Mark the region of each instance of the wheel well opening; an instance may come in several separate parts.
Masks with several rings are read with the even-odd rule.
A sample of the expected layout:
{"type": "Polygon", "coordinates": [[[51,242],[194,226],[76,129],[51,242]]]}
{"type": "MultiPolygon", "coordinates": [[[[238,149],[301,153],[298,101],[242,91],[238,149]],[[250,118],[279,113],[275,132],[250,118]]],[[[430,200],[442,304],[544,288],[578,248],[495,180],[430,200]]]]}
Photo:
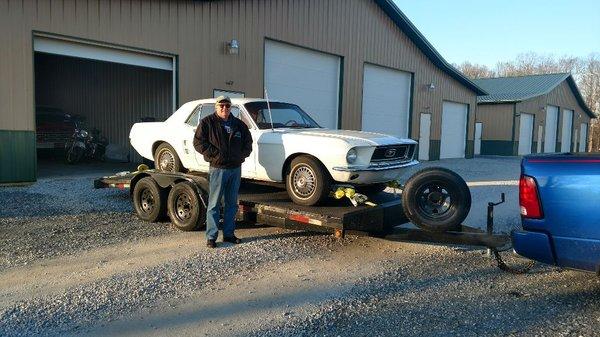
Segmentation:
{"type": "Polygon", "coordinates": [[[152,155],[154,156],[155,153],[157,148],[162,144],[167,142],[163,141],[156,141],[152,146],[152,155]]]}
{"type": "Polygon", "coordinates": [[[290,155],[284,162],[282,169],[282,180],[285,182],[287,172],[290,169],[291,163],[294,159],[300,156],[305,156],[309,157],[313,159],[321,165],[325,170],[324,172],[329,175],[330,175],[327,169],[323,163],[316,157],[312,155],[305,153],[297,153],[290,155]]]}

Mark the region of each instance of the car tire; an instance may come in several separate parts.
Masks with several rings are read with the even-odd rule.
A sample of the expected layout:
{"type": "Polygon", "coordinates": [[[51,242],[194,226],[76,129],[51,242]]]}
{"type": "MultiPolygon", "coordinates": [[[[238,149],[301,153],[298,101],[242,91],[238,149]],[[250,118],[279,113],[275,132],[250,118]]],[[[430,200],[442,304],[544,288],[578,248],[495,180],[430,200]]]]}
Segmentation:
{"type": "Polygon", "coordinates": [[[329,194],[332,180],[327,170],[319,161],[312,157],[306,156],[299,156],[292,160],[286,175],[286,187],[288,194],[294,203],[301,205],[310,206],[318,204],[324,201],[329,194]]]}
{"type": "Polygon", "coordinates": [[[170,190],[167,203],[168,213],[172,223],[174,226],[183,231],[191,231],[203,228],[206,226],[206,208],[196,190],[195,185],[190,182],[187,181],[178,183],[170,190]]]}
{"type": "Polygon", "coordinates": [[[156,222],[166,216],[166,194],[165,190],[160,188],[154,179],[150,177],[144,177],[135,184],[132,197],[133,197],[133,203],[137,216],[142,220],[150,222],[156,222]]]}
{"type": "Polygon", "coordinates": [[[417,172],[408,179],[402,192],[402,205],[406,216],[418,227],[433,232],[442,232],[458,229],[470,211],[471,203],[471,195],[467,184],[459,175],[452,171],[444,168],[427,168],[417,172]]]}
{"type": "Polygon", "coordinates": [[[374,183],[376,184],[362,185],[357,186],[357,192],[364,194],[368,196],[374,195],[378,194],[382,192],[387,188],[387,184],[385,183],[374,183]]]}
{"type": "Polygon", "coordinates": [[[183,172],[183,167],[179,157],[173,147],[166,143],[161,143],[157,148],[154,154],[155,169],[165,172],[183,172]]]}

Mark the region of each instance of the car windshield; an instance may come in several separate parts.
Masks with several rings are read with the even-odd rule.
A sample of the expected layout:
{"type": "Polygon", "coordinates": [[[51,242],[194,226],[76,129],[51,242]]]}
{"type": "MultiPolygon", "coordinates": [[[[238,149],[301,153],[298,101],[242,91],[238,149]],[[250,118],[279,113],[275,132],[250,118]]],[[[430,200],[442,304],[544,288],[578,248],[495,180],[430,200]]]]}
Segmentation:
{"type": "Polygon", "coordinates": [[[270,129],[273,125],[273,128],[320,128],[320,126],[305,112],[298,106],[293,104],[277,102],[272,102],[270,103],[271,115],[270,113],[266,102],[251,102],[245,104],[246,109],[249,113],[256,123],[259,129],[270,129]],[[272,116],[273,122],[271,127],[271,120],[270,115],[272,116]]]}

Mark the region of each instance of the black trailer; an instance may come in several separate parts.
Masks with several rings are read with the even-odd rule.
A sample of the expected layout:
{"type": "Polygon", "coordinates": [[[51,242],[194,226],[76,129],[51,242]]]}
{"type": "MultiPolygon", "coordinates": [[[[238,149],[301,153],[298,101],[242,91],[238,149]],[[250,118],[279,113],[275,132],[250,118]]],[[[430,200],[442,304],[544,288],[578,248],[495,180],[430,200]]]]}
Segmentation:
{"type": "MultiPolygon", "coordinates": [[[[416,241],[434,243],[480,246],[495,249],[510,246],[510,237],[505,234],[493,234],[493,226],[486,232],[465,225],[457,226],[450,231],[438,232],[416,228],[410,224],[403,208],[400,195],[391,193],[378,193],[369,199],[374,205],[361,204],[355,207],[348,199],[331,199],[326,204],[317,206],[303,206],[292,203],[284,188],[267,184],[243,181],[240,190],[238,211],[235,220],[249,224],[264,225],[329,233],[339,237],[349,234],[369,236],[395,241],[416,241]]],[[[135,171],[99,178],[94,181],[94,188],[111,188],[130,189],[135,211],[142,220],[157,221],[168,216],[177,228],[188,231],[202,228],[204,224],[207,199],[208,182],[205,175],[198,173],[173,173],[151,170],[135,171]]]]}

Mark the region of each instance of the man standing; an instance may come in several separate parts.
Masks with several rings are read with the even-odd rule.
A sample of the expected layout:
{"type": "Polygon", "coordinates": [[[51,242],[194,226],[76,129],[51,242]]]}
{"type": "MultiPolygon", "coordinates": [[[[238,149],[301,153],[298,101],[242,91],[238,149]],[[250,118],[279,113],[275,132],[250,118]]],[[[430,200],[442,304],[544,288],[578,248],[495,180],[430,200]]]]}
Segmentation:
{"type": "Polygon", "coordinates": [[[209,170],[209,198],[207,208],[207,225],[206,234],[208,247],[215,248],[218,234],[218,226],[220,216],[219,205],[222,197],[224,200],[223,241],[238,244],[242,241],[234,235],[235,225],[234,219],[238,208],[237,200],[241,177],[241,165],[250,154],[252,150],[252,140],[251,135],[246,124],[231,114],[231,99],[226,96],[219,96],[216,100],[215,113],[202,119],[197,128],[194,139],[194,147],[210,165],[209,170]]]}

